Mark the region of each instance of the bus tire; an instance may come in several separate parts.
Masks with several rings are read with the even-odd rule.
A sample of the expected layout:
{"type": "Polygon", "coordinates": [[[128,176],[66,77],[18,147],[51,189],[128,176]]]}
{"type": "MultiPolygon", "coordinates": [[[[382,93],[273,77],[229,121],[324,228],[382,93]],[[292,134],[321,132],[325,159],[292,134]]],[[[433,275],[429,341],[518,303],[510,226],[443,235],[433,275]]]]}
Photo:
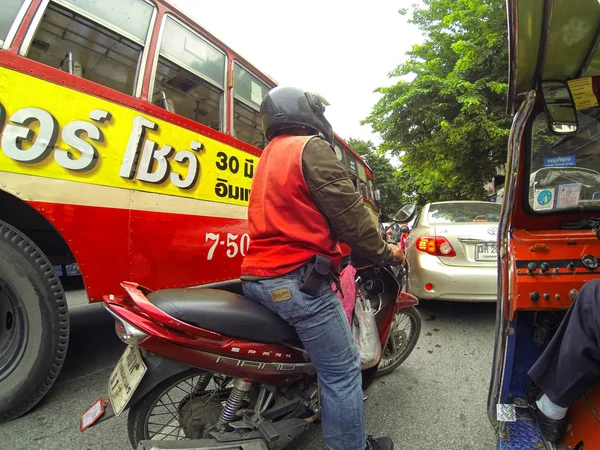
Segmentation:
{"type": "Polygon", "coordinates": [[[19,230],[0,220],[0,423],[12,420],[26,413],[40,401],[52,386],[62,367],[67,351],[69,335],[69,317],[66,299],[62,284],[49,260],[35,243],[19,230]]]}

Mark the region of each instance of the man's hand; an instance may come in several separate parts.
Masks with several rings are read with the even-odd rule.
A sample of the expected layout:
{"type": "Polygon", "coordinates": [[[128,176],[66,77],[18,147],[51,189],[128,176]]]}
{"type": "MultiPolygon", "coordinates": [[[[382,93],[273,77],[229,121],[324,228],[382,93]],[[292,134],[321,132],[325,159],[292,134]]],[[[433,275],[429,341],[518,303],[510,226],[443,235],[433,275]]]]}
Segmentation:
{"type": "Polygon", "coordinates": [[[406,261],[406,257],[400,248],[400,247],[394,244],[389,244],[390,249],[392,250],[393,254],[394,257],[399,259],[399,260],[402,264],[406,261]]]}

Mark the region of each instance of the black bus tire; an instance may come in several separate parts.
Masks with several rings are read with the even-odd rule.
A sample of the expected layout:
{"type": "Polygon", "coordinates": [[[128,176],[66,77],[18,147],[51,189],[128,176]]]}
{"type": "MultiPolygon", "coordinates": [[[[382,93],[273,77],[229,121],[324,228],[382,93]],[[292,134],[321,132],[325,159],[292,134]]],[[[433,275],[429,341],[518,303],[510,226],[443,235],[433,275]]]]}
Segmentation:
{"type": "Polygon", "coordinates": [[[62,367],[67,351],[69,335],[69,317],[65,294],[61,283],[49,260],[35,243],[19,230],[0,220],[0,423],[12,420],[26,413],[40,401],[52,386],[62,367]]]}

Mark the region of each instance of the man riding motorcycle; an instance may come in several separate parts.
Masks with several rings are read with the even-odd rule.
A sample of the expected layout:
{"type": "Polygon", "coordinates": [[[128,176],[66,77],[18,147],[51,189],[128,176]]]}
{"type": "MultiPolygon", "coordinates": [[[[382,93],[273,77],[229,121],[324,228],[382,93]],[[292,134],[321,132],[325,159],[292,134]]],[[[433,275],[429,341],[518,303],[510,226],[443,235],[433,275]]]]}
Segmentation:
{"type": "Polygon", "coordinates": [[[261,104],[261,124],[269,144],[261,156],[253,181],[248,210],[251,243],[242,266],[243,289],[245,296],[271,309],[295,328],[317,371],[322,397],[322,420],[325,442],[331,450],[394,449],[390,438],[365,438],[363,418],[363,398],[361,384],[360,358],[340,300],[331,288],[343,257],[337,239],[343,239],[354,251],[376,263],[396,257],[403,260],[404,256],[397,245],[389,245],[382,239],[376,223],[370,216],[344,167],[339,163],[332,147],[334,131],[324,115],[325,105],[322,97],[291,87],[277,87],[270,91],[261,104]]]}

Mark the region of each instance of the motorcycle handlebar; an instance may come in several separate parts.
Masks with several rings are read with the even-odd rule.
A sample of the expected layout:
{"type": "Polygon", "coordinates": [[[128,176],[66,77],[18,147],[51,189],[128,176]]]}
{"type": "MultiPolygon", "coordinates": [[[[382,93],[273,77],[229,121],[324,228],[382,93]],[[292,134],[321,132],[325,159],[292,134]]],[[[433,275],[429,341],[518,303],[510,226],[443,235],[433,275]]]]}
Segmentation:
{"type": "Polygon", "coordinates": [[[387,261],[386,261],[390,266],[395,267],[400,265],[401,263],[400,259],[396,257],[394,257],[387,261]]]}
{"type": "Polygon", "coordinates": [[[384,261],[378,264],[371,264],[364,266],[359,267],[355,267],[357,271],[358,270],[364,270],[373,268],[379,265],[379,266],[388,267],[396,267],[401,265],[401,262],[399,258],[394,257],[392,258],[384,261]]]}

